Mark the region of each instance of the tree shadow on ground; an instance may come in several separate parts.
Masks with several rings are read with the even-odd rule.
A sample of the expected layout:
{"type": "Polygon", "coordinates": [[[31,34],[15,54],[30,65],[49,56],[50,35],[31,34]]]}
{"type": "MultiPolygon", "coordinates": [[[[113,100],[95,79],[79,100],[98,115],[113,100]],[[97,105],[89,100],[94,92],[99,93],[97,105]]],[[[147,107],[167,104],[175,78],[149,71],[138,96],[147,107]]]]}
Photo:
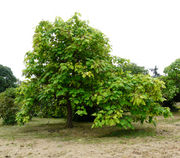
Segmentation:
{"type": "Polygon", "coordinates": [[[44,137],[65,137],[71,139],[77,139],[81,138],[85,139],[101,138],[115,137],[120,138],[132,138],[141,137],[154,136],[156,135],[156,131],[155,128],[149,127],[136,127],[135,129],[131,129],[123,130],[125,129],[120,129],[117,127],[110,127],[96,128],[92,129],[91,127],[91,123],[74,123],[74,128],[71,129],[65,128],[65,122],[59,122],[57,123],[54,122],[50,123],[40,123],[31,125],[20,129],[20,133],[25,134],[29,134],[38,136],[43,138],[44,137]]]}
{"type": "Polygon", "coordinates": [[[108,133],[101,136],[99,137],[117,137],[132,138],[140,137],[155,136],[156,134],[156,130],[153,128],[147,127],[149,128],[145,128],[129,129],[126,130],[122,129],[118,129],[114,131],[112,131],[108,133]]]}
{"type": "Polygon", "coordinates": [[[73,140],[75,141],[80,139],[87,140],[95,140],[97,139],[98,141],[102,139],[102,141],[107,138],[113,138],[113,140],[117,138],[131,138],[142,137],[155,136],[156,134],[156,129],[151,126],[141,126],[139,125],[135,126],[135,129],[130,129],[124,130],[117,127],[109,127],[95,128],[91,128],[92,124],[93,123],[87,122],[83,123],[79,122],[73,122],[74,126],[75,127],[71,129],[65,128],[65,120],[63,119],[47,119],[35,118],[25,125],[23,126],[1,127],[0,136],[4,137],[5,138],[11,138],[13,135],[13,138],[21,138],[25,139],[34,138],[48,138],[52,139],[52,138],[64,140],[73,140]]]}
{"type": "Polygon", "coordinates": [[[65,124],[63,123],[47,123],[45,124],[40,124],[31,126],[27,126],[23,128],[22,128],[20,132],[25,133],[29,133],[38,131],[39,132],[46,132],[44,131],[51,132],[59,132],[61,130],[65,129],[65,124]]]}

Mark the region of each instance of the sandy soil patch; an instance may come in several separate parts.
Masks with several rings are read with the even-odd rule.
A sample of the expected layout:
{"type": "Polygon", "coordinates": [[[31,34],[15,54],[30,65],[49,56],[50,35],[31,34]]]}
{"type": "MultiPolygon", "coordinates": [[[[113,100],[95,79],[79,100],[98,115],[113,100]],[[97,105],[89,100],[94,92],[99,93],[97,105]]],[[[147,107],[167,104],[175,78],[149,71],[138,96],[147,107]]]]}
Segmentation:
{"type": "Polygon", "coordinates": [[[43,140],[19,140],[13,141],[1,140],[0,151],[0,157],[5,158],[15,158],[13,157],[22,158],[59,158],[57,157],[69,158],[120,158],[118,157],[125,158],[133,157],[136,158],[143,158],[147,157],[152,158],[180,158],[180,141],[175,140],[165,141],[155,141],[145,142],[143,143],[140,139],[140,143],[132,144],[128,144],[131,142],[124,142],[124,144],[116,142],[110,143],[104,143],[88,144],[73,142],[63,142],[43,140]]]}

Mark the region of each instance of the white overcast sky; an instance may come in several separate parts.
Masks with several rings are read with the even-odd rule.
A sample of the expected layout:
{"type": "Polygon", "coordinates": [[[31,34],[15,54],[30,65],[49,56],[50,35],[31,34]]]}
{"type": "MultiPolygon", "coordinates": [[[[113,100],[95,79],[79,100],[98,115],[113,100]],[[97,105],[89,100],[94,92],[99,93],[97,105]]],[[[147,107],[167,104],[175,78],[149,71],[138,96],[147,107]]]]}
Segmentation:
{"type": "Polygon", "coordinates": [[[24,67],[23,61],[25,53],[32,48],[32,38],[35,26],[42,20],[47,20],[54,21],[55,17],[59,16],[66,20],[72,16],[76,12],[80,12],[82,15],[82,19],[89,20],[90,25],[102,31],[110,40],[112,47],[112,54],[129,59],[133,62],[141,66],[145,66],[147,68],[152,68],[157,65],[161,73],[165,67],[172,63],[175,59],[180,58],[180,0],[0,0],[0,64],[10,67],[17,78],[22,79],[21,74],[24,67]]]}

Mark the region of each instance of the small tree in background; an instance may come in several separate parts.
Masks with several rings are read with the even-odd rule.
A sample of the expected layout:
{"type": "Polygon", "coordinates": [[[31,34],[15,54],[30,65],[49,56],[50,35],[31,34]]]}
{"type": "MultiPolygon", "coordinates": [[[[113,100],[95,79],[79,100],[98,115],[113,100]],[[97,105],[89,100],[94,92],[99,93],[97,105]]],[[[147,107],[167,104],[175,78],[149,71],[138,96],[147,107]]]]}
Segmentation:
{"type": "Polygon", "coordinates": [[[17,80],[15,76],[13,74],[10,68],[6,66],[0,65],[0,93],[6,90],[6,88],[16,87],[15,86],[17,80]]]}
{"type": "Polygon", "coordinates": [[[146,68],[142,66],[138,66],[138,65],[134,63],[130,63],[128,64],[124,67],[122,68],[124,72],[125,71],[130,71],[131,74],[142,74],[147,75],[148,74],[148,70],[146,69],[144,69],[146,68]]]}
{"type": "Polygon", "coordinates": [[[3,120],[3,124],[6,125],[13,125],[17,123],[16,120],[16,113],[17,113],[19,109],[17,105],[13,102],[15,102],[16,93],[16,89],[14,88],[7,88],[9,89],[5,89],[7,90],[1,93],[0,94],[0,118],[4,119],[3,120]]]}
{"type": "Polygon", "coordinates": [[[171,109],[175,109],[174,108],[173,104],[176,102],[180,102],[180,59],[177,59],[167,67],[164,70],[165,76],[162,77],[162,79],[165,83],[166,88],[163,91],[164,96],[166,99],[166,101],[164,103],[165,105],[170,107],[171,109]]]}

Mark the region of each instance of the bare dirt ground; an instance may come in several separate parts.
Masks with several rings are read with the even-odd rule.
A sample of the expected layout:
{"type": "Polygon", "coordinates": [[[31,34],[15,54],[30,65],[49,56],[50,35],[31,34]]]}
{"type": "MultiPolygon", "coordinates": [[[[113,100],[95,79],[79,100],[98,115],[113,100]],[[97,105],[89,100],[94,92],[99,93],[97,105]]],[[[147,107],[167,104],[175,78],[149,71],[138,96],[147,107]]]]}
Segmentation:
{"type": "Polygon", "coordinates": [[[121,144],[117,142],[108,143],[92,144],[86,144],[71,142],[61,142],[42,140],[28,140],[22,141],[17,140],[15,141],[1,141],[0,151],[1,157],[6,158],[14,157],[21,158],[32,158],[30,157],[36,158],[40,157],[45,158],[55,158],[57,157],[72,158],[125,158],[133,157],[134,158],[144,158],[148,157],[153,158],[176,158],[180,157],[180,142],[174,140],[168,141],[155,141],[147,142],[143,143],[141,139],[139,143],[131,144],[121,144]]]}
{"type": "Polygon", "coordinates": [[[75,129],[63,129],[61,122],[57,122],[60,120],[36,119],[29,124],[23,127],[13,126],[15,127],[4,126],[0,126],[0,158],[56,158],[60,157],[65,158],[180,158],[180,114],[178,113],[172,118],[165,120],[160,117],[156,128],[151,125],[142,125],[144,126],[136,125],[136,130],[121,130],[114,128],[91,129],[89,123],[75,123],[75,129]]]}

